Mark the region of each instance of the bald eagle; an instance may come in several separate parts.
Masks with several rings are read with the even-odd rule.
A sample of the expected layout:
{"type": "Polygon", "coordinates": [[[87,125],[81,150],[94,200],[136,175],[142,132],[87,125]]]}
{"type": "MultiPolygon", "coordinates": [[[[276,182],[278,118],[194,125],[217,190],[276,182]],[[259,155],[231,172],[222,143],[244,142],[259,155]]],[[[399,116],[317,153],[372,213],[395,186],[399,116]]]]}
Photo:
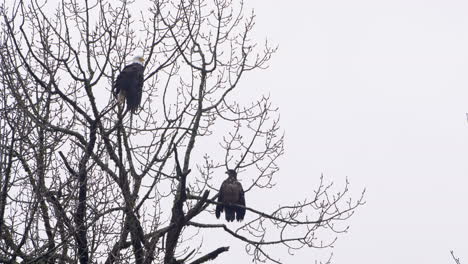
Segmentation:
{"type": "Polygon", "coordinates": [[[143,66],[144,58],[140,56],[136,56],[132,61],[132,63],[126,66],[121,72],[118,76],[114,84],[113,88],[113,92],[114,96],[118,97],[119,102],[122,103],[126,98],[127,109],[134,113],[135,113],[139,106],[141,101],[142,95],[142,90],[144,78],[143,77],[144,68],[143,66]]]}
{"type": "Polygon", "coordinates": [[[235,204],[245,206],[245,200],[244,191],[241,184],[237,179],[237,172],[234,170],[228,170],[226,173],[228,174],[228,178],[223,182],[220,188],[218,198],[218,202],[215,213],[217,218],[219,219],[221,212],[225,211],[225,219],[229,222],[234,221],[235,217],[239,221],[243,220],[245,215],[246,209],[242,207],[235,206],[235,204]]]}

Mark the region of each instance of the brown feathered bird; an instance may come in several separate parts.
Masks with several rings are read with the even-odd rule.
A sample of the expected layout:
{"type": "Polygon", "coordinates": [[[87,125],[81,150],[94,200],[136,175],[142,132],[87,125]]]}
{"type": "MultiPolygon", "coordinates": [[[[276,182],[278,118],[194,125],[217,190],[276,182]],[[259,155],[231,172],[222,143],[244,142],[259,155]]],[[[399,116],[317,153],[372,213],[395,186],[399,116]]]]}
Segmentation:
{"type": "Polygon", "coordinates": [[[143,67],[144,57],[138,56],[133,59],[132,63],[126,66],[120,73],[117,77],[113,87],[113,93],[118,99],[121,104],[126,100],[127,109],[134,113],[138,110],[142,97],[142,90],[144,79],[144,65],[143,67]]]}
{"type": "Polygon", "coordinates": [[[246,212],[245,205],[245,198],[244,191],[241,184],[237,179],[237,172],[234,170],[229,170],[226,172],[228,175],[228,177],[222,184],[219,191],[218,202],[215,213],[217,218],[219,219],[221,212],[225,211],[225,219],[229,222],[236,220],[241,221],[243,220],[246,212]],[[236,205],[244,206],[243,207],[235,206],[236,205]]]}

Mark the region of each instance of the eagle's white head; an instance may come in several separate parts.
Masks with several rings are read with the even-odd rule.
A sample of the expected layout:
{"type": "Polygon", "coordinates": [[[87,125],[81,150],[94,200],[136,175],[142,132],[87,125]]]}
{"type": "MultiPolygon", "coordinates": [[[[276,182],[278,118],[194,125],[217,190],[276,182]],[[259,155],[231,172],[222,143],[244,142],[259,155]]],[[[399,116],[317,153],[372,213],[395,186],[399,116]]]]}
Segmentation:
{"type": "Polygon", "coordinates": [[[142,56],[135,56],[132,61],[132,63],[138,63],[142,65],[143,65],[143,64],[145,60],[142,56]]]}

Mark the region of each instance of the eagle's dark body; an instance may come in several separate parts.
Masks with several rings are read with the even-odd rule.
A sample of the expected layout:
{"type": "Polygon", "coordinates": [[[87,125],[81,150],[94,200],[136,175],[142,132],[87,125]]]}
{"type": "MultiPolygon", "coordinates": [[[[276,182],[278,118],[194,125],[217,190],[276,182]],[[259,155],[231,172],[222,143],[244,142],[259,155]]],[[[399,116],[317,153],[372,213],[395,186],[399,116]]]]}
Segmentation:
{"type": "Polygon", "coordinates": [[[245,206],[245,198],[244,191],[241,184],[237,179],[237,173],[233,170],[228,170],[228,177],[222,184],[219,191],[218,202],[215,213],[217,218],[221,217],[220,216],[221,212],[225,211],[225,219],[229,222],[234,221],[235,218],[238,221],[243,221],[246,211],[247,210],[243,207],[234,206],[236,205],[245,206]]]}
{"type": "Polygon", "coordinates": [[[144,78],[143,74],[144,68],[142,64],[136,62],[126,66],[121,72],[118,76],[114,84],[113,91],[114,95],[119,97],[119,101],[125,98],[128,110],[134,113],[138,108],[140,104],[142,96],[142,90],[144,78]]]}

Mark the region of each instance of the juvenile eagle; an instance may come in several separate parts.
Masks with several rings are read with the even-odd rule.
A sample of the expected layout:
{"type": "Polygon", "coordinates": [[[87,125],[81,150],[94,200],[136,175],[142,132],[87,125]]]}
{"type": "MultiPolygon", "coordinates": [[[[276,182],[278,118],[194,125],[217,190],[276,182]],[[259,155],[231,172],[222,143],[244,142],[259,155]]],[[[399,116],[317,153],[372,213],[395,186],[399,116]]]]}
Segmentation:
{"type": "Polygon", "coordinates": [[[222,184],[219,191],[218,202],[215,213],[218,220],[223,209],[225,212],[225,219],[229,222],[234,221],[235,217],[239,221],[243,220],[245,215],[246,209],[242,207],[235,206],[234,204],[245,206],[245,200],[244,191],[241,184],[237,179],[237,174],[235,170],[229,170],[226,172],[228,175],[228,177],[222,184]]]}
{"type": "Polygon", "coordinates": [[[144,78],[143,77],[144,68],[143,66],[144,58],[140,56],[136,56],[132,61],[132,63],[126,66],[121,72],[118,76],[114,84],[113,88],[113,92],[114,96],[118,97],[119,102],[122,103],[126,98],[127,109],[134,113],[135,113],[139,106],[141,101],[142,95],[142,90],[144,78]]]}

